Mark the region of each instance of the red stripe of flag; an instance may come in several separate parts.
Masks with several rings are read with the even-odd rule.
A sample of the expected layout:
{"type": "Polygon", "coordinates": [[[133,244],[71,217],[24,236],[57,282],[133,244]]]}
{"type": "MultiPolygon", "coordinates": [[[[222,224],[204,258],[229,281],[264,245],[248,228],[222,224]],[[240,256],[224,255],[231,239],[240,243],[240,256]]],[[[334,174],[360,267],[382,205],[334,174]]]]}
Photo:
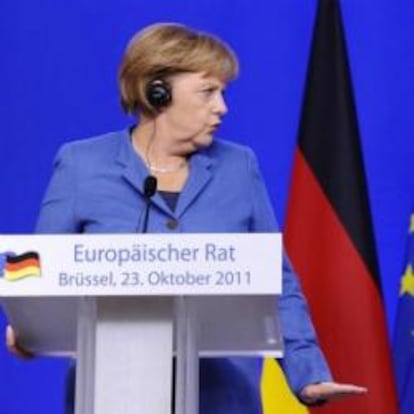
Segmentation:
{"type": "Polygon", "coordinates": [[[15,263],[6,263],[6,267],[5,265],[6,270],[10,271],[14,271],[22,269],[31,266],[39,267],[40,265],[39,259],[28,259],[15,263]]]}

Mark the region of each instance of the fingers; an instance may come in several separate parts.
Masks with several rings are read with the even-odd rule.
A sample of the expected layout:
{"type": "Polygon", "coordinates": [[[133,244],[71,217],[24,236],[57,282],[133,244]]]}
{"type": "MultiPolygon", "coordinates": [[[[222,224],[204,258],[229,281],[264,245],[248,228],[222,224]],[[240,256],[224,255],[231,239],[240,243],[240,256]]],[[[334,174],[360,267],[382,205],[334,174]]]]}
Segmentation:
{"type": "Polygon", "coordinates": [[[353,395],[363,395],[367,393],[368,389],[365,387],[358,386],[353,384],[343,384],[331,382],[332,383],[324,383],[318,384],[323,387],[324,387],[323,390],[329,393],[330,392],[334,394],[353,395]]]}
{"type": "Polygon", "coordinates": [[[309,404],[314,404],[320,401],[328,401],[336,399],[354,396],[363,395],[368,392],[367,388],[351,384],[340,384],[333,382],[323,382],[325,383],[313,384],[309,385],[304,388],[300,396],[303,401],[309,404]]]}
{"type": "Polygon", "coordinates": [[[26,359],[30,359],[34,357],[34,354],[20,346],[17,340],[15,333],[13,329],[9,324],[6,328],[6,346],[9,351],[15,355],[21,358],[26,359]]]}

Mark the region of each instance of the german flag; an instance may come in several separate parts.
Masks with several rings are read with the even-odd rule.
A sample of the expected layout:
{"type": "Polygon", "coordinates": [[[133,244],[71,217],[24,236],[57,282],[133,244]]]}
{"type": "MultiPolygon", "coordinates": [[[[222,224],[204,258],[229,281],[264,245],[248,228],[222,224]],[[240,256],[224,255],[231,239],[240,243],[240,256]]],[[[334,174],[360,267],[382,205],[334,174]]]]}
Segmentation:
{"type": "Polygon", "coordinates": [[[14,281],[22,279],[31,276],[41,276],[40,258],[38,253],[30,251],[19,255],[6,255],[6,258],[4,268],[4,278],[9,281],[14,281]]]}
{"type": "Polygon", "coordinates": [[[297,150],[295,156],[285,230],[285,243],[287,251],[300,278],[309,303],[322,348],[326,355],[336,381],[361,385],[368,387],[368,395],[340,400],[317,409],[314,413],[345,414],[394,414],[398,412],[380,281],[362,153],[360,145],[358,124],[339,3],[335,0],[319,0],[303,103],[297,150]]]}

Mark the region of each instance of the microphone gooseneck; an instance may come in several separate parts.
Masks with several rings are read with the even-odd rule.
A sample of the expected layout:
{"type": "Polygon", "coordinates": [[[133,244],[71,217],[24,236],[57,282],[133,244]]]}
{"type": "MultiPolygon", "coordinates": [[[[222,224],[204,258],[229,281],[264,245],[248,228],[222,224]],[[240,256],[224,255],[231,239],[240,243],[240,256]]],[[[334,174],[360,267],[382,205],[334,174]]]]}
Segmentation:
{"type": "Polygon", "coordinates": [[[148,175],[145,179],[143,185],[143,191],[146,201],[146,203],[144,215],[144,220],[142,229],[142,233],[147,233],[149,217],[150,205],[150,201],[151,197],[153,197],[157,190],[157,179],[156,177],[152,175],[148,175]]]}

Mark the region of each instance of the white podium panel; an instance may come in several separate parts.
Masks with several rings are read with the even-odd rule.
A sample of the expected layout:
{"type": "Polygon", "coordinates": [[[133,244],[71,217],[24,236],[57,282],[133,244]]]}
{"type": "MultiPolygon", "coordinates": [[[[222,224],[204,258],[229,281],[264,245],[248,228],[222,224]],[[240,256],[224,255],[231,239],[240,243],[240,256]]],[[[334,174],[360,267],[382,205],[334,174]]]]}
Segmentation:
{"type": "MultiPolygon", "coordinates": [[[[192,310],[196,316],[198,327],[198,352],[201,357],[238,356],[256,356],[283,357],[283,347],[277,313],[277,297],[268,295],[242,296],[193,296],[192,310]]],[[[74,297],[65,298],[47,297],[35,298],[31,297],[19,298],[6,298],[0,299],[11,324],[14,328],[22,345],[37,354],[56,356],[76,356],[77,338],[78,304],[80,299],[74,297]]],[[[137,297],[132,299],[138,308],[143,297],[137,297]]],[[[173,346],[175,351],[177,341],[174,328],[173,346]]],[[[156,303],[163,297],[152,297],[156,303]]],[[[174,327],[177,323],[177,316],[175,311],[174,327]]],[[[115,297],[120,303],[123,297],[115,297]]]]}
{"type": "Polygon", "coordinates": [[[102,414],[148,412],[155,414],[165,414],[171,410],[172,365],[173,354],[177,357],[175,413],[194,414],[198,411],[198,357],[259,356],[282,357],[283,349],[277,314],[277,296],[281,294],[282,260],[281,234],[262,234],[230,234],[138,235],[46,235],[0,236],[0,300],[22,346],[38,354],[55,355],[70,355],[77,358],[76,414],[102,414]],[[119,407],[119,395],[123,396],[123,406],[119,407]]]}

